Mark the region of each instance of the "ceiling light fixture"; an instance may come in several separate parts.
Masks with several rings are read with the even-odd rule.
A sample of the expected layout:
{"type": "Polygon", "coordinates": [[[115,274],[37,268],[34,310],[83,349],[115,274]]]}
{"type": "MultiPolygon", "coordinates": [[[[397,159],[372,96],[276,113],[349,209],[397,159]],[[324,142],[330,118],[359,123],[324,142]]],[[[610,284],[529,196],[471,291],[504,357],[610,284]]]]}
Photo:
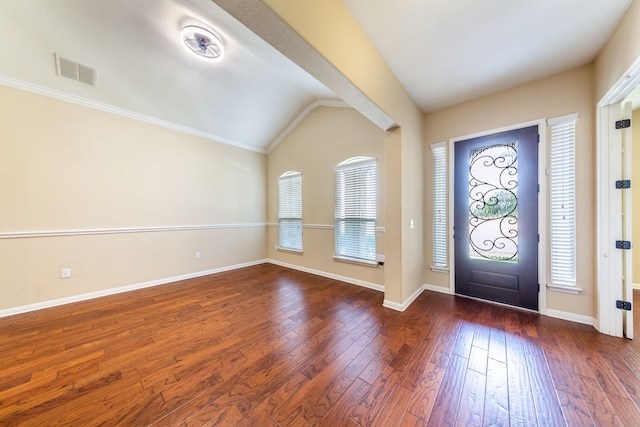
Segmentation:
{"type": "Polygon", "coordinates": [[[185,26],[181,32],[181,37],[185,45],[191,53],[200,59],[210,62],[216,62],[221,60],[224,55],[224,48],[220,39],[211,32],[203,28],[196,26],[185,26]]]}

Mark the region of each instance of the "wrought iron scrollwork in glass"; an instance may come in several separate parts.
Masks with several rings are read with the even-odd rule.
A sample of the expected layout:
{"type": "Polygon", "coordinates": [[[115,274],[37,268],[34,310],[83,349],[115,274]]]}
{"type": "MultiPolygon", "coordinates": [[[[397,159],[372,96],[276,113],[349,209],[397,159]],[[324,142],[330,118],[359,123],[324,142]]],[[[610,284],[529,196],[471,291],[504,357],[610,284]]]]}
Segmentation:
{"type": "Polygon", "coordinates": [[[518,256],[518,200],[517,196],[518,172],[517,141],[504,144],[499,144],[471,150],[469,165],[469,230],[470,254],[471,258],[511,262],[517,262],[518,256]]]}

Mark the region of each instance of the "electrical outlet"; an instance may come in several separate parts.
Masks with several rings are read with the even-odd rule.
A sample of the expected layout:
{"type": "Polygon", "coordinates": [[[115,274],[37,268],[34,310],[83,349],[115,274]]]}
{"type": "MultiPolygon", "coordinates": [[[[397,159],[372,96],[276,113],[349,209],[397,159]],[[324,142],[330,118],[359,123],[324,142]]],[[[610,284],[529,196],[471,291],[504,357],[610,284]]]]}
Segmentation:
{"type": "Polygon", "coordinates": [[[61,270],[61,276],[59,276],[63,279],[72,277],[71,276],[71,269],[69,268],[64,268],[62,269],[61,270]]]}
{"type": "Polygon", "coordinates": [[[195,252],[195,259],[197,260],[201,258],[201,253],[199,252],[195,252]]]}

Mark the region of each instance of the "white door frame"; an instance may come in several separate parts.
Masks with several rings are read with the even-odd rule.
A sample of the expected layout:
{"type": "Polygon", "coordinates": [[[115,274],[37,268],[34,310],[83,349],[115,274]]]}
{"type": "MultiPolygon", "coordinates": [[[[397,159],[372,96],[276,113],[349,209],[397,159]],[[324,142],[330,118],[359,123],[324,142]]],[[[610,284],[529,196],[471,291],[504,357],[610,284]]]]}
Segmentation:
{"type": "MultiPolygon", "coordinates": [[[[449,280],[449,294],[455,294],[455,253],[453,241],[454,207],[454,191],[455,169],[454,152],[455,142],[533,126],[538,126],[539,141],[538,148],[538,181],[540,189],[538,195],[538,231],[540,238],[538,245],[538,283],[546,277],[546,251],[547,244],[545,231],[547,218],[546,207],[547,193],[545,172],[546,164],[546,148],[547,122],[545,118],[512,125],[500,128],[449,139],[447,148],[448,166],[448,214],[447,221],[449,225],[449,234],[448,257],[450,261],[449,280]]],[[[538,313],[547,315],[547,307],[546,288],[541,284],[538,296],[538,313]]]]}
{"type": "MultiPolygon", "coordinates": [[[[615,300],[626,299],[622,294],[622,256],[630,257],[630,254],[615,248],[615,241],[621,238],[622,223],[618,224],[615,218],[620,218],[621,197],[613,185],[616,179],[621,179],[622,163],[621,144],[612,131],[613,123],[622,117],[622,109],[618,106],[640,83],[640,56],[597,104],[597,233],[597,284],[598,305],[597,328],[601,333],[622,337],[624,333],[623,317],[615,305],[615,300]]],[[[630,230],[631,216],[626,217],[627,229],[630,230]]],[[[630,265],[625,275],[629,275],[630,265]]]]}

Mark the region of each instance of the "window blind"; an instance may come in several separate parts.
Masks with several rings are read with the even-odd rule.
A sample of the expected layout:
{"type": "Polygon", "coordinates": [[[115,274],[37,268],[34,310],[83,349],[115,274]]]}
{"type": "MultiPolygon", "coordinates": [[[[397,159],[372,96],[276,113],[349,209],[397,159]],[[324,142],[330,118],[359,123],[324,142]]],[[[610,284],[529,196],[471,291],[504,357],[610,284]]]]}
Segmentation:
{"type": "Polygon", "coordinates": [[[433,184],[434,188],[433,197],[433,258],[432,262],[434,267],[447,267],[447,211],[446,207],[447,189],[446,142],[431,145],[433,160],[433,184]]]}
{"type": "Polygon", "coordinates": [[[551,137],[550,148],[550,229],[551,263],[551,281],[553,285],[568,286],[576,286],[575,223],[575,125],[577,114],[549,120],[551,137]]]}
{"type": "Polygon", "coordinates": [[[278,244],[279,248],[298,251],[302,251],[302,175],[298,172],[288,172],[279,177],[278,182],[278,244]]]}
{"type": "Polygon", "coordinates": [[[371,158],[352,158],[335,167],[335,193],[336,197],[335,210],[335,254],[337,258],[342,258],[376,263],[376,160],[371,158]]]}

